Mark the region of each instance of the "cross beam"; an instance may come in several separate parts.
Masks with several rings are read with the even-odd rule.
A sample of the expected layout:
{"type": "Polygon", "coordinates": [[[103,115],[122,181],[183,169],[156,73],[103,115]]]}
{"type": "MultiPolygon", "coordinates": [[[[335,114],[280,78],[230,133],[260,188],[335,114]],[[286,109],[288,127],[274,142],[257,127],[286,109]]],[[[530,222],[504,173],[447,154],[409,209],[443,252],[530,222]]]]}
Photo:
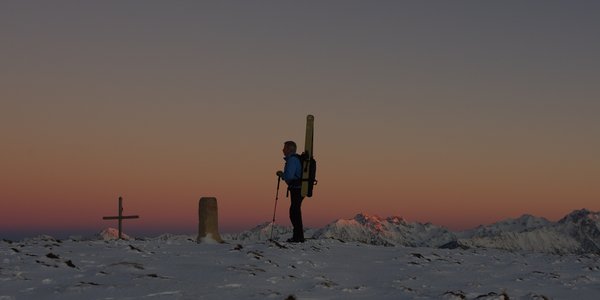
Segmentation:
{"type": "Polygon", "coordinates": [[[122,211],[123,213],[123,208],[122,204],[123,200],[121,196],[118,199],[118,216],[111,216],[103,217],[103,220],[118,220],[118,238],[122,240],[122,220],[125,219],[136,219],[140,217],[138,215],[124,216],[123,217],[122,211]]]}

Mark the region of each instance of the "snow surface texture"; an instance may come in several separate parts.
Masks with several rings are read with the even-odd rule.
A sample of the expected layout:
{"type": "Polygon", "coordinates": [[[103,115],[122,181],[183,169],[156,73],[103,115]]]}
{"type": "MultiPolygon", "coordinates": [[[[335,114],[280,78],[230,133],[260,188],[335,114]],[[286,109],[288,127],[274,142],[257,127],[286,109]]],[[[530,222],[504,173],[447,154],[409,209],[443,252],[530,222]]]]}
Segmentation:
{"type": "MultiPolygon", "coordinates": [[[[600,214],[580,209],[555,222],[528,215],[463,232],[455,232],[430,224],[409,223],[398,217],[383,218],[361,214],[350,220],[339,220],[321,229],[306,231],[305,235],[314,237],[302,245],[267,241],[271,234],[271,224],[266,223],[239,234],[223,235],[226,244],[196,243],[195,237],[167,234],[149,239],[114,240],[116,232],[111,228],[92,238],[73,238],[61,241],[49,236],[41,236],[17,242],[0,240],[0,300],[29,299],[510,299],[597,299],[600,292],[600,214]]],[[[284,240],[291,236],[291,227],[274,226],[273,235],[276,240],[284,240]]]]}
{"type": "Polygon", "coordinates": [[[193,237],[166,235],[154,239],[125,241],[83,240],[56,240],[51,237],[43,236],[18,242],[0,241],[0,299],[509,299],[595,299],[600,292],[600,257],[595,254],[575,254],[563,255],[483,249],[448,249],[405,247],[384,247],[355,242],[343,242],[331,239],[310,240],[303,244],[260,242],[215,244],[197,244],[193,237]]]}

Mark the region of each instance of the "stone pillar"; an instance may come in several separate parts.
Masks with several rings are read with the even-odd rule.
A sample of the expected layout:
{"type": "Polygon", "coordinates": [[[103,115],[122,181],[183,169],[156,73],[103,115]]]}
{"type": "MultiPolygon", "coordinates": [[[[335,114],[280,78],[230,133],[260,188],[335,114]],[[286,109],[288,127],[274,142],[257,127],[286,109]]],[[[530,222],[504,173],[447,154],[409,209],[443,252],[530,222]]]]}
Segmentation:
{"type": "Polygon", "coordinates": [[[217,199],[213,197],[202,197],[199,201],[199,221],[197,241],[199,243],[205,242],[206,243],[214,242],[223,243],[218,230],[218,214],[217,199]]]}

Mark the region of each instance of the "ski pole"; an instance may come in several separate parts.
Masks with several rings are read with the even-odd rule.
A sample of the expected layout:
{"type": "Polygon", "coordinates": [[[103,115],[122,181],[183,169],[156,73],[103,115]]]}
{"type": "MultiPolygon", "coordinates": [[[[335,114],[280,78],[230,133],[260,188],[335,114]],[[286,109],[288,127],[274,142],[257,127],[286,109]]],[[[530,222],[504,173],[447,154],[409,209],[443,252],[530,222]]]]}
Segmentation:
{"type": "Polygon", "coordinates": [[[276,210],[277,206],[278,199],[278,195],[280,184],[281,178],[282,177],[278,176],[277,187],[275,201],[274,211],[273,215],[271,232],[270,236],[270,240],[272,240],[273,235],[273,231],[275,223],[276,210]]]}

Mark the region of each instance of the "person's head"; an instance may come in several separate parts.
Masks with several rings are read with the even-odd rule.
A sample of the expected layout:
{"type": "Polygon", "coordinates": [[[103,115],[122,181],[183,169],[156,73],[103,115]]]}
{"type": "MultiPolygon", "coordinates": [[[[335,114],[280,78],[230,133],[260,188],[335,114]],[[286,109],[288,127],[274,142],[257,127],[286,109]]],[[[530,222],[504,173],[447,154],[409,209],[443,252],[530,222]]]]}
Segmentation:
{"type": "Polygon", "coordinates": [[[286,141],[282,150],[284,155],[286,156],[296,153],[297,149],[297,146],[295,142],[293,141],[286,141]]]}

